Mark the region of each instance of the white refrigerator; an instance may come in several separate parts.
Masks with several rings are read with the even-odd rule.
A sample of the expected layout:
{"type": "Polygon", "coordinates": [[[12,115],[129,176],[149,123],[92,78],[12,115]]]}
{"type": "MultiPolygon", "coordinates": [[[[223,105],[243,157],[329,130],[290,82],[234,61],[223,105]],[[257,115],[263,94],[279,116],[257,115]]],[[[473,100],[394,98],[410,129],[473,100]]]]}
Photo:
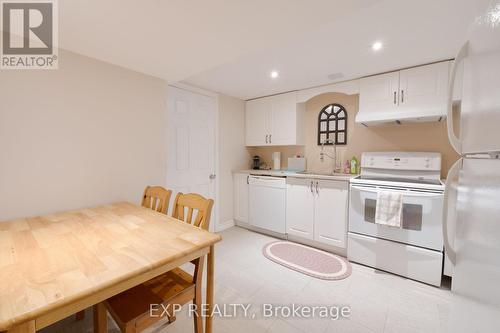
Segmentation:
{"type": "MultiPolygon", "coordinates": [[[[447,120],[450,143],[462,157],[450,170],[446,182],[443,230],[446,256],[453,265],[452,291],[462,299],[470,300],[472,304],[477,304],[493,311],[500,310],[500,68],[500,1],[496,0],[473,22],[467,37],[467,41],[458,54],[452,69],[447,120]]],[[[481,323],[482,327],[473,326],[479,331],[488,331],[492,324],[498,325],[498,316],[490,315],[481,323]]],[[[464,317],[457,316],[461,330],[466,327],[460,325],[471,319],[471,315],[464,317]]]]}

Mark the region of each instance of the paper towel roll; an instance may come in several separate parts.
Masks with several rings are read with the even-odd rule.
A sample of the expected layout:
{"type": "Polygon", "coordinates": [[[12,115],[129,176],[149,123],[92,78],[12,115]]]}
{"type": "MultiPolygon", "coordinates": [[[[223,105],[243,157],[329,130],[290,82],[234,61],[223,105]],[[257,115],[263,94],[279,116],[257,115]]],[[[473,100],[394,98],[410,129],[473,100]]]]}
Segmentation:
{"type": "Polygon", "coordinates": [[[273,152],[272,156],[273,160],[273,169],[276,170],[280,170],[281,168],[281,153],[279,152],[273,152]]]}

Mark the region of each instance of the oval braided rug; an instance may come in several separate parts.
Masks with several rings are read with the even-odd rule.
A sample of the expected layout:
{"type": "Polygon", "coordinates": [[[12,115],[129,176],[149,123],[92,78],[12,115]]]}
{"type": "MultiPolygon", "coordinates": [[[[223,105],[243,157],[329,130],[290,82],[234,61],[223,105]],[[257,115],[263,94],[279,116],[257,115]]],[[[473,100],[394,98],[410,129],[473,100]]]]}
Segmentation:
{"type": "Polygon", "coordinates": [[[349,262],[344,258],[324,251],[300,244],[284,241],[275,241],[264,246],[263,251],[263,255],[267,258],[283,266],[310,276],[325,280],[339,280],[350,276],[352,270],[349,262]]]}

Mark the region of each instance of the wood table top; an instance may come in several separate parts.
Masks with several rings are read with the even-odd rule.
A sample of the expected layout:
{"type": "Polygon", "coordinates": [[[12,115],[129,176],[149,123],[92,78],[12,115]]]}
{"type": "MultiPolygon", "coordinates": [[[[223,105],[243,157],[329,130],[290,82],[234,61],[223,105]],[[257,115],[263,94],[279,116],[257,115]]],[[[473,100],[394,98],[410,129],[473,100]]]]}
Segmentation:
{"type": "Polygon", "coordinates": [[[0,331],[6,330],[16,324],[29,320],[115,284],[160,266],[218,242],[221,237],[160,213],[128,203],[119,203],[43,216],[0,222],[0,331]]]}

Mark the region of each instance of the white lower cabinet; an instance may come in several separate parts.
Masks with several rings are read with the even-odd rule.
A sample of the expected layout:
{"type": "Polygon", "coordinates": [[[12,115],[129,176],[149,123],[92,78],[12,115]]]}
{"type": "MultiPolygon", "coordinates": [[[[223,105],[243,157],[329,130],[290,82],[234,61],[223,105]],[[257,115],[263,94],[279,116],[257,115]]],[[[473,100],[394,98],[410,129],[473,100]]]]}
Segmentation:
{"type": "Polygon", "coordinates": [[[248,212],[249,198],[248,192],[249,190],[248,179],[249,175],[243,173],[239,174],[233,174],[233,198],[234,220],[237,221],[247,223],[249,222],[249,216],[248,212]]]}
{"type": "Polygon", "coordinates": [[[297,236],[327,245],[342,248],[346,248],[347,228],[348,182],[327,180],[309,179],[287,178],[287,208],[286,215],[287,233],[292,236],[297,236]]]}
{"type": "Polygon", "coordinates": [[[314,209],[314,197],[312,193],[312,180],[302,179],[288,178],[287,183],[286,219],[287,232],[289,235],[293,235],[313,240],[314,236],[313,231],[314,209]]]}
{"type": "Polygon", "coordinates": [[[314,240],[326,244],[342,248],[346,248],[347,228],[348,194],[348,182],[320,180],[316,181],[318,188],[315,199],[314,212],[314,240]]]}

